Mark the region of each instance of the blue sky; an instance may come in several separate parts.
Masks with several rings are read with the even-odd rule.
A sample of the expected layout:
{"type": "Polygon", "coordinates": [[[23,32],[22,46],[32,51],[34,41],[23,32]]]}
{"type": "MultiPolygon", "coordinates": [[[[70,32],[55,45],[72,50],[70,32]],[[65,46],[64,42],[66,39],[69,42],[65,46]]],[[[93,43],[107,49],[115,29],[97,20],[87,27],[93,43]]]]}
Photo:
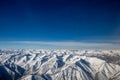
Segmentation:
{"type": "MultiPolygon", "coordinates": [[[[96,46],[93,47],[95,47],[102,46],[99,44],[103,43],[106,44],[106,43],[111,45],[112,43],[112,47],[118,46],[114,44],[119,44],[120,36],[120,1],[116,0],[88,0],[0,0],[0,47],[2,48],[9,47],[10,45],[14,47],[28,47],[32,46],[33,47],[37,46],[37,47],[41,46],[46,47],[51,47],[51,45],[41,44],[36,45],[36,43],[33,45],[34,42],[47,42],[45,43],[54,42],[63,43],[64,41],[64,44],[68,45],[67,41],[68,42],[70,42],[71,47],[76,48],[74,47],[80,48],[85,46],[75,46],[75,44],[80,43],[85,43],[84,45],[96,43],[100,45],[96,46]],[[20,44],[21,41],[26,42],[28,41],[32,43],[30,44],[23,43],[27,45],[20,44]],[[13,42],[11,44],[11,40],[12,41],[16,42],[13,45],[13,42]],[[75,43],[73,47],[72,45],[73,41],[75,43]]],[[[57,44],[57,47],[61,47],[60,44],[57,44]]],[[[62,46],[62,47],[66,47],[67,46],[62,46]]],[[[56,46],[52,46],[55,47],[56,47],[56,46]]]]}

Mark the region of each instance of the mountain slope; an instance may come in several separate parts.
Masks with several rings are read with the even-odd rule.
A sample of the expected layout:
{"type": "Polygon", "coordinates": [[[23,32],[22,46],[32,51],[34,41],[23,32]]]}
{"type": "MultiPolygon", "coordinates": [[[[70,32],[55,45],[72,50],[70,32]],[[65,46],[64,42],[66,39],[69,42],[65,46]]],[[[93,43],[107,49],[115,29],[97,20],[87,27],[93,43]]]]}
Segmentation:
{"type": "MultiPolygon", "coordinates": [[[[101,51],[93,50],[52,50],[47,50],[35,49],[37,50],[29,49],[25,49],[27,50],[22,49],[20,50],[0,50],[0,80],[118,80],[120,79],[119,74],[120,76],[120,68],[119,64],[115,63],[114,65],[114,61],[108,62],[108,59],[112,57],[112,60],[114,60],[113,56],[116,57],[118,57],[119,54],[119,51],[109,51],[99,50],[101,51]],[[109,56],[111,57],[108,58],[108,55],[109,56]],[[107,55],[107,57],[105,56],[107,55]],[[105,58],[106,57],[106,60],[105,58]]],[[[116,59],[116,61],[120,61],[119,58],[116,59]]]]}

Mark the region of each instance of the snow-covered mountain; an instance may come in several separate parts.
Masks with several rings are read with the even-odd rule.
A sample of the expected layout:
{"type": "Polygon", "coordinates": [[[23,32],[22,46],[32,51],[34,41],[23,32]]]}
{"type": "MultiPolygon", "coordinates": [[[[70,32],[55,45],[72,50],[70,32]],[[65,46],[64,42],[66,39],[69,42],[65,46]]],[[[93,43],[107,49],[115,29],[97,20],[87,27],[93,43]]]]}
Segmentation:
{"type": "Polygon", "coordinates": [[[5,50],[1,49],[0,52],[0,80],[120,80],[120,50],[51,50],[33,49],[25,49],[9,50],[5,50]]]}

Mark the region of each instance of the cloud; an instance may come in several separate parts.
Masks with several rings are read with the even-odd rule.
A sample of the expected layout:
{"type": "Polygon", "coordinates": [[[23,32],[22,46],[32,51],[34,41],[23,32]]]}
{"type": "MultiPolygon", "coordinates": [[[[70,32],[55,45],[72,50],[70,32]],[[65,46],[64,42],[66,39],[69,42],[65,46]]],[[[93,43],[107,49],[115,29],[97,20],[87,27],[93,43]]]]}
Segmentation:
{"type": "Polygon", "coordinates": [[[111,41],[111,43],[109,42],[88,42],[90,41],[86,42],[82,42],[70,41],[1,41],[0,43],[1,47],[0,45],[1,49],[3,46],[5,49],[6,45],[7,47],[11,47],[15,48],[13,47],[24,48],[53,48],[54,49],[55,48],[60,49],[58,48],[69,49],[120,49],[120,44],[119,46],[120,42],[119,40],[117,41],[111,41]]]}

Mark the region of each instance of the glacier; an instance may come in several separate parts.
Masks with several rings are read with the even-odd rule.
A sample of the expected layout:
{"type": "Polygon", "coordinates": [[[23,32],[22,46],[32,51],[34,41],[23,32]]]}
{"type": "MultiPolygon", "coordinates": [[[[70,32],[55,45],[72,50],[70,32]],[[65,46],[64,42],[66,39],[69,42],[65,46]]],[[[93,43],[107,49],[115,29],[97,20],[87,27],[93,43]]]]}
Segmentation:
{"type": "Polygon", "coordinates": [[[120,80],[120,50],[56,50],[38,49],[0,49],[0,80],[120,80]]]}

